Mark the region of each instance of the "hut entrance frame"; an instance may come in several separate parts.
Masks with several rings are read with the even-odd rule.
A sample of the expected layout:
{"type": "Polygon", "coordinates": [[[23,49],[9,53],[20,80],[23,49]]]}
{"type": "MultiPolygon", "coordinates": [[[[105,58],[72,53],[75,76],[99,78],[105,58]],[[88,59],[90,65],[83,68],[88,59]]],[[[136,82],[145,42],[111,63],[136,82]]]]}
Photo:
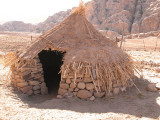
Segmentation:
{"type": "Polygon", "coordinates": [[[57,94],[58,92],[59,86],[61,79],[60,69],[62,64],[63,64],[63,57],[65,53],[66,52],[55,51],[57,50],[51,50],[49,47],[49,50],[43,50],[38,54],[40,61],[42,65],[44,76],[44,80],[46,84],[46,86],[48,87],[48,91],[49,95],[51,93],[57,94]]]}

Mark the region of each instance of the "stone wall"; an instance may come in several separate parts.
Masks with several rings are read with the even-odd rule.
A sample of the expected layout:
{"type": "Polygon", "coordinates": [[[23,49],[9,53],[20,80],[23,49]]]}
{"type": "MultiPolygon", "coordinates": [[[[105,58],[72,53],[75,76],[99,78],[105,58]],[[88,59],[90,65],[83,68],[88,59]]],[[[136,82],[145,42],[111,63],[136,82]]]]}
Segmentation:
{"type": "MultiPolygon", "coordinates": [[[[99,98],[104,96],[108,97],[119,94],[121,92],[127,91],[126,90],[128,86],[123,86],[123,85],[119,83],[120,84],[113,84],[112,89],[113,90],[108,93],[105,92],[105,87],[103,83],[97,80],[94,81],[94,84],[91,78],[91,76],[87,75],[84,74],[84,75],[77,74],[75,80],[75,75],[71,73],[67,76],[63,76],[61,81],[58,93],[59,95],[56,97],[60,98],[67,97],[71,97],[73,96],[78,97],[82,99],[94,100],[95,98],[99,98]]],[[[134,84],[130,83],[130,87],[134,86],[132,85],[134,84]]]]}
{"type": "Polygon", "coordinates": [[[13,65],[11,67],[12,74],[11,77],[11,82],[15,88],[16,88],[20,91],[25,94],[32,95],[32,94],[36,95],[43,94],[48,94],[48,89],[44,81],[43,72],[42,64],[41,64],[39,59],[37,55],[33,60],[31,60],[25,64],[26,61],[19,61],[13,65]]]}
{"type": "MultiPolygon", "coordinates": [[[[125,86],[119,83],[120,84],[117,83],[112,85],[112,90],[108,93],[106,92],[104,84],[101,81],[97,80],[92,81],[91,75],[87,74],[76,74],[76,75],[72,72],[71,72],[66,75],[62,75],[62,78],[60,82],[58,93],[58,98],[69,97],[77,97],[83,99],[87,99],[94,100],[95,98],[99,98],[104,96],[108,97],[110,96],[119,94],[121,92],[127,91],[126,90],[128,86],[125,86]]],[[[25,94],[32,95],[48,94],[48,88],[46,87],[46,83],[44,82],[43,69],[39,59],[37,55],[33,60],[31,60],[25,64],[25,61],[19,61],[13,65],[11,67],[12,74],[11,77],[11,82],[15,88],[16,88],[21,92],[25,94]]]]}

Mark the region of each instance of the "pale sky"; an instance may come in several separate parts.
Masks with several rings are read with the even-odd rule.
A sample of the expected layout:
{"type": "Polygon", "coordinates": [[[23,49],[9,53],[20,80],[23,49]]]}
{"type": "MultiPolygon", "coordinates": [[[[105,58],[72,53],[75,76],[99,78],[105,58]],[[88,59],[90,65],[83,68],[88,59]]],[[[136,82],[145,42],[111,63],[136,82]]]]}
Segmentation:
{"type": "MultiPolygon", "coordinates": [[[[47,17],[52,15],[57,12],[62,11],[66,11],[64,10],[70,9],[73,7],[77,7],[79,4],[80,0],[0,0],[0,24],[5,23],[3,22],[14,21],[22,21],[26,23],[31,23],[35,24],[40,22],[44,22],[43,21],[48,18],[47,17]]],[[[85,3],[92,0],[83,0],[85,3]]]]}

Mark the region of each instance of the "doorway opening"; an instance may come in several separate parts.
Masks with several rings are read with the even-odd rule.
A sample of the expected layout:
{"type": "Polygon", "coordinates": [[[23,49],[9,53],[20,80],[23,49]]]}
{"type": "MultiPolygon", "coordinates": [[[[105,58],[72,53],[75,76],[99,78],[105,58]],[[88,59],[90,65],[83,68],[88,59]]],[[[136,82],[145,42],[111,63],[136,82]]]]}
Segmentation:
{"type": "Polygon", "coordinates": [[[50,49],[48,50],[43,50],[38,54],[40,61],[42,64],[44,75],[44,80],[46,84],[46,85],[48,88],[48,92],[49,94],[53,93],[57,95],[58,91],[61,78],[61,74],[59,73],[60,71],[61,66],[63,63],[63,61],[62,60],[65,53],[66,52],[53,51],[50,49]]]}

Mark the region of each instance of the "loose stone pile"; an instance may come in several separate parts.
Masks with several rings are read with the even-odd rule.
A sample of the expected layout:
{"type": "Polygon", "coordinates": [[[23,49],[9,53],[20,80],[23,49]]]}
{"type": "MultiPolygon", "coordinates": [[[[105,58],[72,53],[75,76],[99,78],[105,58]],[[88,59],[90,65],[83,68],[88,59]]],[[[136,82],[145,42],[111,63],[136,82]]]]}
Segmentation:
{"type": "Polygon", "coordinates": [[[25,65],[25,61],[19,61],[13,65],[11,67],[12,74],[11,77],[11,81],[14,86],[20,91],[23,93],[30,95],[35,94],[35,95],[42,94],[47,94],[48,92],[48,90],[44,81],[43,72],[42,64],[41,64],[39,59],[38,56],[37,56],[28,63],[28,61],[25,65]]]}

